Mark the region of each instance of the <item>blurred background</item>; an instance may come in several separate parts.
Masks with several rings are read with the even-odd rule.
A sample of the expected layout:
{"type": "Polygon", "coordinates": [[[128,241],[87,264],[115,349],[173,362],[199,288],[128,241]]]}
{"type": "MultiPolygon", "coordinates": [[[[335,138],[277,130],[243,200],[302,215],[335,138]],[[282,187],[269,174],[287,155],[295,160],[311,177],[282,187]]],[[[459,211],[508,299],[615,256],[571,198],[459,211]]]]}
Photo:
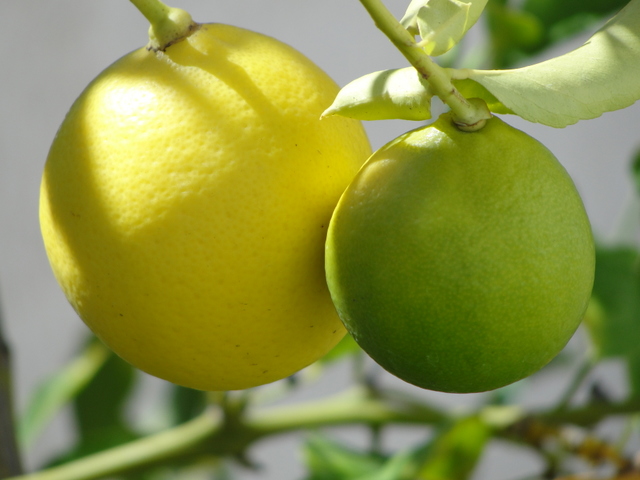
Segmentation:
{"type": "MultiPolygon", "coordinates": [[[[109,64],[130,51],[146,44],[148,23],[127,0],[0,0],[0,300],[5,334],[12,351],[16,412],[20,415],[37,385],[70,359],[86,336],[86,329],[71,309],[53,279],[43,248],[38,227],[38,193],[41,171],[52,139],[68,108],[88,82],[109,64]]],[[[196,21],[229,23],[271,35],[303,52],[342,85],[364,74],[377,70],[407,66],[406,62],[377,28],[357,0],[232,0],[175,0],[170,4],[188,10],[196,21]]],[[[640,104],[559,130],[510,118],[505,119],[545,143],[572,175],[583,198],[597,237],[603,242],[616,240],[637,241],[637,232],[625,230],[622,216],[637,215],[630,175],[630,160],[640,145],[640,104]]],[[[295,438],[286,438],[273,445],[262,445],[256,455],[258,462],[264,462],[270,471],[259,474],[244,471],[239,478],[286,479],[299,477],[300,468],[296,466],[295,438]]],[[[68,417],[59,417],[24,457],[29,470],[73,440],[68,417]]],[[[374,149],[419,124],[401,121],[366,122],[366,126],[374,149]]],[[[349,383],[349,373],[336,366],[330,381],[321,382],[299,395],[318,398],[349,383]]],[[[155,395],[161,395],[163,382],[147,377],[132,415],[143,415],[155,395]]],[[[576,48],[589,36],[585,35],[560,45],[535,60],[576,48]]],[[[400,18],[409,0],[386,0],[387,7],[400,18]]],[[[503,467],[484,474],[497,480],[515,477],[503,467]]],[[[530,399],[543,402],[555,392],[533,390],[530,399]]],[[[443,401],[472,401],[472,397],[432,395],[443,401]]],[[[512,455],[509,465],[527,469],[527,461],[512,455]]],[[[411,437],[411,432],[398,431],[395,441],[402,442],[411,437]]],[[[481,32],[473,32],[476,43],[485,41],[481,32]]],[[[616,375],[614,365],[607,376],[616,375]]]]}

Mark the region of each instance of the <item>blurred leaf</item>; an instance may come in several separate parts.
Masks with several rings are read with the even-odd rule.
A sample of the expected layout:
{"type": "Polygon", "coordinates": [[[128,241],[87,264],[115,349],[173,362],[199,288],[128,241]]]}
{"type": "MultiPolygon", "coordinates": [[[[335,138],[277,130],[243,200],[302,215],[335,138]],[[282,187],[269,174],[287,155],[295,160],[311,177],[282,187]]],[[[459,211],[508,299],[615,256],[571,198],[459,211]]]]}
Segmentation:
{"type": "Polygon", "coordinates": [[[383,466],[377,473],[372,475],[359,477],[357,480],[415,480],[423,465],[430,448],[430,444],[429,443],[410,450],[397,453],[388,459],[383,466]]]}
{"type": "Polygon", "coordinates": [[[415,480],[422,467],[430,449],[429,443],[406,451],[402,451],[390,456],[385,456],[374,453],[357,451],[323,435],[315,434],[305,443],[305,456],[309,470],[312,474],[305,480],[415,480]]]}
{"type": "Polygon", "coordinates": [[[331,363],[339,360],[347,356],[352,355],[356,353],[361,352],[361,348],[359,346],[355,341],[351,335],[347,334],[343,338],[333,349],[320,360],[321,363],[331,363]]]}
{"type": "Polygon", "coordinates": [[[196,390],[172,384],[171,388],[172,410],[174,418],[173,422],[175,425],[183,423],[194,418],[204,411],[207,404],[207,392],[196,390]]]}
{"type": "Polygon", "coordinates": [[[60,371],[39,386],[31,400],[20,423],[18,433],[21,445],[25,448],[33,441],[47,424],[60,410],[83,390],[104,364],[112,353],[99,341],[90,341],[82,352],[60,371]]]}
{"type": "Polygon", "coordinates": [[[478,416],[471,416],[460,420],[450,427],[443,430],[434,439],[430,449],[429,455],[422,468],[419,476],[420,480],[463,480],[469,478],[473,472],[491,436],[491,429],[478,416]]]}
{"type": "Polygon", "coordinates": [[[523,10],[536,16],[545,28],[550,29],[563,23],[571,22],[575,22],[577,18],[589,16],[592,17],[603,17],[611,14],[622,8],[629,0],[563,0],[561,3],[556,0],[526,0],[523,5],[523,10]]]}
{"type": "Polygon", "coordinates": [[[575,123],[580,120],[595,118],[605,112],[625,108],[640,99],[640,6],[640,0],[632,0],[622,11],[589,39],[583,46],[564,55],[536,64],[512,70],[478,70],[468,69],[455,72],[455,78],[469,78],[484,86],[500,103],[526,120],[560,128],[575,123]]]}
{"type": "Polygon", "coordinates": [[[488,11],[488,23],[494,57],[494,68],[506,68],[554,44],[567,39],[595,26],[599,22],[616,12],[626,4],[628,0],[568,0],[560,2],[556,0],[526,0],[520,8],[508,6],[504,0],[490,0],[488,11]],[[523,29],[518,31],[518,26],[523,29]]]}
{"type": "Polygon", "coordinates": [[[498,68],[503,68],[516,63],[527,57],[530,52],[542,45],[545,33],[544,28],[536,16],[524,11],[517,10],[501,2],[490,1],[487,7],[487,23],[491,40],[491,54],[493,58],[493,67],[498,68]]]}
{"type": "Polygon", "coordinates": [[[609,248],[599,248],[596,253],[596,270],[592,297],[584,322],[594,347],[594,353],[597,359],[621,357],[626,359],[631,382],[635,393],[640,394],[640,332],[640,289],[639,254],[637,250],[626,247],[609,248]]]}
{"type": "Polygon", "coordinates": [[[585,318],[585,324],[592,340],[598,358],[602,358],[624,356],[636,352],[640,343],[640,278],[638,270],[639,253],[634,249],[625,247],[619,247],[610,249],[598,248],[596,254],[596,267],[592,303],[585,318]]]}
{"type": "Polygon", "coordinates": [[[71,460],[131,441],[140,437],[126,423],[124,411],[134,384],[136,372],[133,367],[112,353],[86,386],[77,396],[74,401],[74,412],[78,429],[78,438],[74,447],[54,460],[53,464],[65,463],[71,460]]]}
{"type": "Polygon", "coordinates": [[[102,437],[105,431],[124,427],[124,408],[134,383],[135,372],[132,366],[121,359],[113,353],[88,385],[77,397],[75,401],[75,414],[78,422],[80,435],[84,440],[93,437],[102,437]]]}
{"type": "Polygon", "coordinates": [[[433,95],[428,82],[422,79],[415,68],[411,67],[381,71],[371,73],[356,79],[343,87],[332,104],[321,116],[338,115],[363,120],[401,119],[408,120],[425,120],[431,118],[431,99],[433,95]]]}
{"type": "Polygon", "coordinates": [[[640,148],[636,153],[634,158],[632,162],[632,168],[633,176],[635,183],[636,187],[636,191],[640,196],[640,148]]]}
{"type": "Polygon", "coordinates": [[[429,442],[406,451],[402,451],[387,457],[367,452],[356,451],[323,435],[317,434],[309,438],[305,446],[305,456],[307,465],[311,473],[307,480],[466,480],[472,473],[487,443],[491,437],[491,428],[477,416],[462,418],[440,429],[429,442]]]}
{"type": "Polygon", "coordinates": [[[316,433],[309,436],[303,446],[303,453],[306,464],[310,474],[305,480],[352,480],[369,475],[373,475],[383,466],[384,458],[378,455],[356,451],[322,434],[316,433]]]}

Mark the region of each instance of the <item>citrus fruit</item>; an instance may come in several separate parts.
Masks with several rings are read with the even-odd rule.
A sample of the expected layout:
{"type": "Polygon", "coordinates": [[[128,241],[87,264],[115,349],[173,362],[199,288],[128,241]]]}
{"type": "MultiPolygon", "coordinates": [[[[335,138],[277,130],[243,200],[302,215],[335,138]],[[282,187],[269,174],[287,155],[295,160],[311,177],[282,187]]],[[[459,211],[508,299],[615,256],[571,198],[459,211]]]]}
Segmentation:
{"type": "Polygon", "coordinates": [[[373,154],[343,194],[331,220],[326,245],[326,272],[331,295],[344,324],[362,348],[385,369],[406,381],[427,389],[449,392],[476,392],[494,389],[519,380],[544,366],[564,347],[576,329],[588,303],[594,275],[594,247],[590,225],[581,200],[570,177],[549,150],[528,135],[493,117],[480,132],[463,133],[454,126],[449,114],[444,114],[433,124],[402,135],[373,154]]]}
{"type": "Polygon", "coordinates": [[[41,186],[40,220],[43,238],[54,274],[74,309],[95,334],[124,359],[148,373],[184,386],[205,390],[243,389],[284,378],[318,359],[339,341],[345,332],[330,300],[323,269],[324,242],[330,216],[341,194],[371,151],[360,122],[342,118],[318,119],[339,89],[323,71],[294,49],[270,37],[229,25],[205,24],[164,50],[142,48],[125,56],[101,73],[74,103],[56,135],[47,160],[41,186]]]}

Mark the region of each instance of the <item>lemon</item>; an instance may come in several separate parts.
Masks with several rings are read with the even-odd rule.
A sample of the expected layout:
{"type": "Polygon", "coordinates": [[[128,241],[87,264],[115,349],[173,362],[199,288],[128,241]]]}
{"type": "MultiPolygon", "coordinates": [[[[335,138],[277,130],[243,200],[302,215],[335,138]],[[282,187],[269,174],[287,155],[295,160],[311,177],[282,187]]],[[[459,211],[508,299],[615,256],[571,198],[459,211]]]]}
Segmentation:
{"type": "Polygon", "coordinates": [[[332,297],[345,326],[364,350],[385,369],[406,381],[424,388],[448,392],[476,392],[494,389],[524,378],[544,366],[565,346],[580,322],[590,297],[594,271],[594,247],[590,225],[581,200],[570,177],[549,150],[533,138],[494,117],[482,130],[474,133],[460,132],[446,113],[431,125],[406,133],[374,153],[345,192],[332,217],[326,244],[326,273],[332,297]]]}
{"type": "Polygon", "coordinates": [[[74,103],[57,133],[47,160],[41,186],[40,220],[45,246],[54,273],[70,303],[93,332],[125,360],[147,372],[180,385],[205,390],[244,389],[286,377],[319,359],[345,335],[328,293],[323,268],[324,241],[331,213],[344,189],[371,152],[360,122],[340,118],[318,120],[339,89],[323,71],[294,49],[270,37],[228,25],[205,24],[187,38],[161,51],[143,48],[126,55],[100,74],[74,103]]]}

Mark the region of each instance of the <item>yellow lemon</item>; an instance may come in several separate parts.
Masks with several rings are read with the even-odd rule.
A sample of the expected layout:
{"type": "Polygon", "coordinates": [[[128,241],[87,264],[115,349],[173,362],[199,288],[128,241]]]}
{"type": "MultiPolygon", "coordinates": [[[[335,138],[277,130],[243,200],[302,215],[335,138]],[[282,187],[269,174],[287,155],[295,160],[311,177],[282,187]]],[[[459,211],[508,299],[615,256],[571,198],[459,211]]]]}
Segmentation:
{"type": "Polygon", "coordinates": [[[324,242],[330,216],[340,195],[371,151],[361,124],[345,118],[318,119],[339,90],[331,79],[302,54],[273,38],[227,25],[205,24],[189,37],[159,52],[143,48],[123,57],[99,75],[74,103],[58,132],[48,156],[41,187],[40,222],[46,250],[55,275],[72,306],[95,334],[124,359],[148,373],[181,385],[204,390],[242,389],[282,379],[315,361],[335,345],[345,333],[327,291],[323,265],[324,242]]]}
{"type": "Polygon", "coordinates": [[[429,389],[450,392],[475,392],[499,388],[531,374],[551,360],[566,344],[580,322],[588,302],[594,275],[594,246],[589,221],[572,180],[553,155],[537,140],[493,117],[481,131],[464,134],[455,127],[448,113],[431,125],[404,134],[373,154],[341,198],[332,218],[326,245],[326,270],[330,291],[343,322],[362,348],[385,369],[408,382],[429,389]]]}

